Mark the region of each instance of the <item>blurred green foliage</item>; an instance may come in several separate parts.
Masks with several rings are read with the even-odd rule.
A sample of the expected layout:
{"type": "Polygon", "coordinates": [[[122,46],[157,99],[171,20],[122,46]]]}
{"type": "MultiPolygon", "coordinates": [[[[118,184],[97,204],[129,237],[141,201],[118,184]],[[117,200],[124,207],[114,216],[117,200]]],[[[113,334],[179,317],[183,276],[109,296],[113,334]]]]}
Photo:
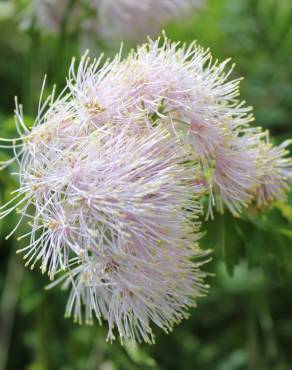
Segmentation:
{"type": "MultiPolygon", "coordinates": [[[[239,219],[234,219],[227,213],[207,222],[205,226],[206,235],[201,242],[204,248],[213,250],[212,260],[205,268],[209,273],[210,294],[200,300],[197,308],[191,311],[191,316],[168,335],[156,330],[157,340],[154,346],[109,344],[105,342],[106,328],[97,326],[77,326],[63,317],[66,295],[57,289],[45,291],[46,277],[40,278],[39,273],[25,270],[15,252],[19,243],[13,238],[6,241],[4,237],[16,222],[15,214],[0,222],[0,370],[158,370],[292,370],[292,249],[292,193],[287,204],[278,204],[263,217],[254,212],[239,219]]],[[[230,57],[237,64],[233,77],[244,76],[242,95],[255,109],[256,124],[269,128],[276,141],[292,135],[292,0],[209,0],[202,11],[189,20],[183,20],[166,28],[168,36],[175,40],[190,42],[195,39],[205,47],[210,47],[215,57],[221,60],[230,57]]],[[[57,89],[61,90],[70,58],[90,46],[92,56],[103,52],[112,56],[116,51],[97,38],[89,40],[80,38],[77,32],[43,35],[33,25],[25,32],[19,27],[24,1],[2,1],[0,7],[0,137],[11,137],[15,136],[13,119],[14,95],[18,96],[30,121],[36,110],[39,92],[44,74],[48,73],[48,89],[57,83],[57,89]]],[[[15,188],[15,180],[6,170],[0,173],[1,203],[9,198],[11,190],[15,188]]],[[[9,153],[1,151],[0,160],[8,158],[9,153]]],[[[125,44],[125,51],[132,46],[125,44]]]]}

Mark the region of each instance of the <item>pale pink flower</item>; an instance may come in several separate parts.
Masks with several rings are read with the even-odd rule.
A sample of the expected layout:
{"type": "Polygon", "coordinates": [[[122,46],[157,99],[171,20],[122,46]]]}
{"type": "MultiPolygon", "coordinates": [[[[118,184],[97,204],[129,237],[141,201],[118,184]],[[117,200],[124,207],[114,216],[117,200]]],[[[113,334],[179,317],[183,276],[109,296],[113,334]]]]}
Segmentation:
{"type": "MultiPolygon", "coordinates": [[[[260,128],[253,128],[249,125],[254,119],[250,109],[239,98],[239,87],[240,79],[228,80],[234,66],[228,68],[228,60],[221,63],[213,61],[210,53],[195,44],[180,47],[178,43],[172,43],[165,39],[163,44],[160,40],[152,41],[137,48],[121,66],[117,84],[124,87],[124,96],[121,91],[119,96],[124,98],[132,106],[131,112],[144,112],[144,124],[149,128],[161,124],[168,128],[181,141],[182,145],[191,145],[198,157],[202,170],[202,179],[209,197],[208,215],[213,215],[212,208],[214,204],[222,212],[225,204],[234,215],[238,216],[253,200],[262,177],[260,164],[261,158],[258,149],[265,137],[260,128]]],[[[287,192],[286,178],[274,185],[287,192]]],[[[291,169],[291,161],[285,161],[287,168],[291,169]]],[[[285,176],[282,171],[280,176],[285,176]]],[[[284,155],[283,151],[278,155],[284,155]]]]}
{"type": "Polygon", "coordinates": [[[245,147],[246,143],[244,139],[237,139],[237,142],[232,142],[228,145],[224,146],[219,146],[216,148],[214,169],[210,180],[213,181],[214,185],[213,191],[217,196],[216,202],[219,210],[223,211],[223,205],[226,205],[234,215],[239,216],[243,207],[247,207],[253,198],[253,196],[257,183],[258,172],[256,152],[245,147]]]}
{"type": "Polygon", "coordinates": [[[225,71],[228,61],[221,63],[212,63],[212,58],[209,52],[194,44],[187,47],[165,41],[162,45],[160,41],[151,41],[137,49],[120,68],[122,72],[117,79],[123,82],[116,85],[126,85],[124,99],[132,105],[132,112],[144,112],[144,123],[149,128],[159,123],[165,126],[179,138],[184,145],[191,145],[198,156],[202,169],[202,177],[206,177],[206,190],[210,195],[209,209],[208,213],[212,215],[212,204],[216,204],[221,211],[224,202],[236,216],[253,198],[253,193],[257,185],[257,158],[254,150],[261,137],[257,130],[247,130],[248,125],[253,119],[249,107],[245,107],[243,103],[238,100],[238,91],[239,79],[232,81],[227,80],[233,68],[225,71]]]}
{"type": "Polygon", "coordinates": [[[266,206],[275,201],[285,201],[287,192],[290,188],[290,184],[292,177],[292,167],[291,169],[292,162],[291,158],[286,157],[289,153],[286,147],[292,143],[289,139],[278,146],[274,146],[269,142],[262,142],[258,149],[259,149],[259,166],[261,175],[259,179],[259,184],[257,188],[256,198],[256,202],[259,207],[266,206]]]}
{"type": "MultiPolygon", "coordinates": [[[[18,204],[21,215],[30,218],[31,231],[19,238],[30,237],[28,245],[18,252],[23,252],[27,265],[33,267],[39,263],[43,273],[47,270],[52,280],[60,269],[68,272],[56,282],[65,280],[65,287],[72,286],[65,314],[73,314],[76,320],[91,323],[95,315],[98,320],[107,320],[109,327],[108,340],[115,339],[114,328],[117,327],[121,341],[130,339],[139,341],[154,342],[151,323],[157,325],[167,332],[187,315],[188,309],[205,290],[203,279],[205,274],[200,272],[196,263],[191,258],[204,256],[197,244],[199,238],[198,223],[193,221],[202,211],[198,198],[202,189],[195,181],[199,173],[195,154],[185,149],[169,131],[161,127],[146,129],[136,134],[128,123],[121,128],[109,125],[91,126],[90,117],[86,117],[78,95],[65,94],[54,102],[43,116],[39,115],[35,125],[30,133],[23,127],[23,146],[16,156],[22,158],[20,169],[21,184],[16,197],[24,196],[24,204],[18,204]],[[35,209],[34,214],[26,212],[29,205],[35,209]],[[85,122],[91,127],[88,131],[85,122]]],[[[23,123],[20,107],[16,112],[21,128],[23,123]]]]}
{"type": "MultiPolygon", "coordinates": [[[[174,325],[180,322],[183,318],[188,317],[187,308],[194,305],[194,299],[202,294],[206,287],[203,282],[204,274],[199,271],[199,264],[188,261],[180,248],[169,248],[169,259],[159,256],[154,259],[146,257],[140,258],[132,254],[113,254],[109,256],[91,258],[86,264],[75,268],[63,278],[65,288],[72,286],[66,312],[68,316],[74,315],[75,319],[82,323],[82,305],[86,306],[84,312],[87,323],[92,323],[94,316],[101,322],[102,319],[107,320],[109,327],[108,340],[115,340],[114,328],[118,328],[118,333],[122,341],[131,339],[150,343],[154,341],[154,337],[151,327],[152,322],[167,332],[171,331],[174,325]]],[[[193,254],[189,250],[189,257],[193,254]]],[[[165,247],[161,246],[162,252],[165,247]]]]}
{"type": "MultiPolygon", "coordinates": [[[[16,230],[23,217],[30,218],[31,231],[21,237],[30,237],[28,245],[22,251],[27,265],[37,265],[53,279],[60,270],[67,270],[53,285],[61,281],[71,289],[66,312],[80,321],[92,322],[94,316],[107,321],[109,326],[108,340],[113,340],[116,326],[122,341],[129,339],[150,342],[154,340],[151,328],[151,322],[168,331],[186,315],[187,308],[193,305],[203,290],[203,275],[191,259],[203,255],[198,246],[200,235],[198,217],[202,214],[204,199],[209,197],[209,206],[204,214],[213,216],[213,205],[221,212],[226,207],[237,217],[255,201],[259,207],[285,198],[291,177],[291,159],[287,158],[287,142],[277,147],[271,146],[263,130],[249,126],[253,119],[249,107],[239,100],[239,80],[228,80],[232,69],[227,69],[227,62],[213,63],[210,53],[195,44],[182,47],[165,39],[144,44],[122,61],[121,52],[112,61],[92,60],[85,54],[76,68],[73,60],[64,92],[55,100],[54,94],[40,105],[35,123],[30,130],[25,125],[21,106],[17,104],[16,123],[20,137],[11,141],[3,138],[1,147],[13,149],[15,158],[19,165],[20,186],[14,198],[0,209],[1,219],[17,208],[22,217],[10,235],[16,230]]],[[[8,166],[11,160],[2,165],[8,166]]]]}

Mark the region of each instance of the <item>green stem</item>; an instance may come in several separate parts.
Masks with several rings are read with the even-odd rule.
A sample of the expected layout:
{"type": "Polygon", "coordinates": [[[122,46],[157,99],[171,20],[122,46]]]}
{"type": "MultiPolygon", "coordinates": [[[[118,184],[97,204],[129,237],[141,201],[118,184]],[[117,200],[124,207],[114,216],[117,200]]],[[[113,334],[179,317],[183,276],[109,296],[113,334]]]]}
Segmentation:
{"type": "Polygon", "coordinates": [[[24,89],[23,94],[25,107],[27,114],[33,114],[34,108],[34,87],[36,83],[36,79],[38,78],[39,74],[37,73],[38,67],[39,48],[40,44],[39,32],[35,28],[34,23],[29,30],[30,45],[27,54],[27,60],[26,64],[27,64],[26,72],[24,76],[24,89]]]}
{"type": "Polygon", "coordinates": [[[5,283],[2,295],[0,310],[1,325],[0,338],[0,369],[3,370],[6,368],[13,326],[15,316],[17,307],[17,303],[23,274],[23,268],[21,264],[20,264],[14,251],[11,249],[5,283]]]}
{"type": "MultiPolygon", "coordinates": [[[[70,0],[68,5],[67,7],[67,11],[65,12],[61,22],[60,31],[57,43],[55,57],[54,56],[53,66],[58,65],[62,66],[63,64],[64,59],[66,55],[66,50],[68,38],[68,23],[73,10],[75,5],[76,5],[76,0],[70,0]]],[[[56,75],[56,81],[60,81],[63,77],[63,71],[62,67],[57,70],[56,75]]]]}

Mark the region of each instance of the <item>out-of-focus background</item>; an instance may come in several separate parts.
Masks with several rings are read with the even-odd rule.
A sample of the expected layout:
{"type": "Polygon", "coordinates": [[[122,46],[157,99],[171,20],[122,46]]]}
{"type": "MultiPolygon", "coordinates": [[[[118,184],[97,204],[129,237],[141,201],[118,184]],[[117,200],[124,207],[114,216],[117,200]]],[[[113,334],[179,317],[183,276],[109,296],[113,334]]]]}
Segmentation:
{"type": "MultiPolygon", "coordinates": [[[[14,214],[1,221],[0,228],[0,370],[232,370],[292,370],[292,193],[287,204],[277,204],[265,216],[253,215],[234,220],[228,213],[209,221],[204,228],[208,232],[202,243],[203,247],[213,249],[212,260],[205,269],[211,273],[207,281],[211,286],[209,295],[199,300],[197,309],[191,310],[191,316],[168,335],[156,330],[156,345],[122,346],[117,342],[111,345],[105,342],[106,328],[97,326],[78,326],[63,317],[67,294],[58,289],[44,290],[48,278],[40,276],[39,271],[30,271],[24,268],[21,257],[14,254],[20,243],[15,236],[6,241],[5,237],[17,222],[14,214]]],[[[170,38],[188,43],[196,39],[203,47],[210,47],[215,59],[223,60],[230,56],[236,64],[234,78],[244,76],[240,96],[255,108],[256,123],[270,130],[276,142],[292,136],[292,0],[206,0],[203,8],[186,17],[166,25],[165,30],[170,38]]],[[[0,2],[0,137],[15,137],[13,112],[15,94],[24,105],[26,122],[33,122],[44,73],[48,75],[48,89],[57,83],[57,90],[61,90],[71,58],[90,47],[91,55],[97,56],[102,52],[111,57],[118,49],[118,44],[106,41],[90,23],[74,28],[64,16],[57,30],[44,29],[47,21],[39,22],[40,14],[32,18],[30,6],[38,0],[1,1],[0,2]]],[[[6,170],[0,173],[1,204],[10,197],[11,190],[15,189],[17,179],[6,170]]],[[[7,159],[11,153],[1,150],[0,160],[7,159]]],[[[125,52],[135,43],[125,40],[125,52]]],[[[57,14],[61,12],[62,1],[58,1],[57,14]]]]}

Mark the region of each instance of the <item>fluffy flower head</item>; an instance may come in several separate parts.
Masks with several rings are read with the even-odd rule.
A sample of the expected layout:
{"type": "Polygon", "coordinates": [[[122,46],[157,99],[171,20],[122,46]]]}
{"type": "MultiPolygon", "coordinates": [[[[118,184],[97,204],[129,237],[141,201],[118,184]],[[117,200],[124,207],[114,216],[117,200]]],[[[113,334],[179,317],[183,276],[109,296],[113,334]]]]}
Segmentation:
{"type": "Polygon", "coordinates": [[[223,212],[226,207],[237,217],[253,203],[260,207],[285,198],[291,176],[291,159],[287,158],[288,141],[277,147],[267,142],[267,135],[259,128],[249,126],[253,120],[249,107],[239,100],[239,80],[228,80],[232,68],[227,69],[228,62],[214,62],[209,52],[194,44],[183,47],[164,38],[143,45],[123,60],[119,54],[111,61],[91,60],[86,53],[76,69],[74,60],[69,71],[66,89],[58,98],[50,97],[40,108],[33,129],[28,129],[24,123],[21,105],[16,108],[17,128],[21,137],[12,141],[15,157],[19,164],[20,185],[15,197],[1,209],[1,218],[17,207],[22,217],[30,217],[31,230],[24,236],[30,238],[28,245],[22,250],[27,265],[37,265],[53,279],[62,270],[66,271],[52,284],[63,282],[63,287],[71,289],[66,310],[68,316],[73,315],[77,321],[91,323],[94,317],[99,321],[106,320],[109,328],[108,339],[113,341],[117,329],[120,339],[153,342],[152,322],[167,332],[178,322],[187,316],[187,310],[205,290],[203,280],[204,276],[195,260],[203,255],[197,243],[201,236],[198,219],[204,209],[206,217],[213,216],[214,207],[223,212]]]}

